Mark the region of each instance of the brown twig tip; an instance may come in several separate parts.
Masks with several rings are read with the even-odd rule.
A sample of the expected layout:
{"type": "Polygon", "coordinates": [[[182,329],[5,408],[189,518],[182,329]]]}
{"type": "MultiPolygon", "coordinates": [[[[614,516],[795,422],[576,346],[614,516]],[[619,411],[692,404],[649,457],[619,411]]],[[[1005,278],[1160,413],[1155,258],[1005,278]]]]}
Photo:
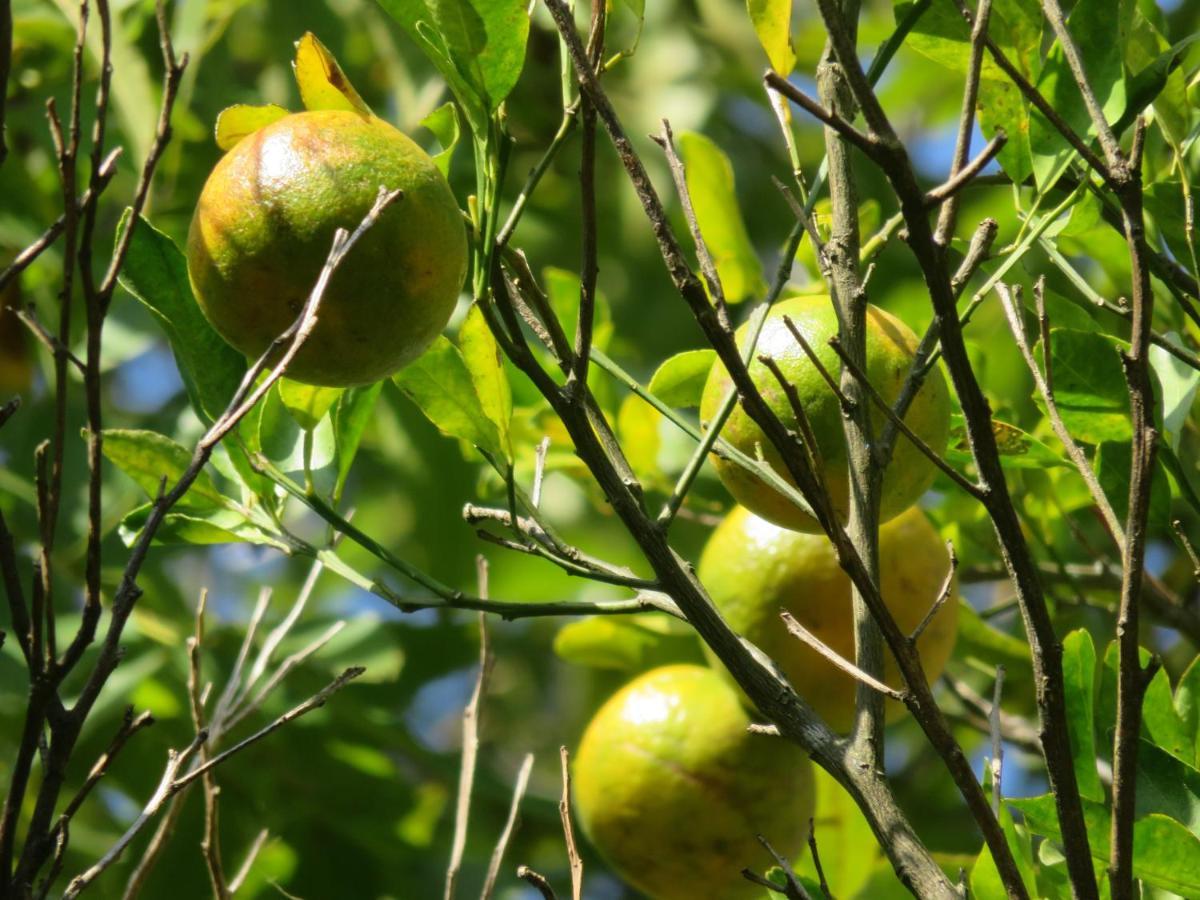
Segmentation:
{"type": "Polygon", "coordinates": [[[949,567],[938,594],[928,611],[909,637],[909,643],[915,646],[926,629],[950,597],[952,593],[959,562],[952,542],[947,539],[946,544],[949,560],[949,567]]]}
{"type": "Polygon", "coordinates": [[[1188,556],[1193,568],[1193,577],[1200,581],[1200,558],[1194,545],[1187,535],[1183,528],[1182,523],[1179,519],[1174,519],[1171,524],[1174,532],[1188,556]]]}
{"type": "Polygon", "coordinates": [[[544,876],[525,865],[521,865],[517,867],[516,872],[518,878],[528,883],[538,890],[544,900],[558,900],[549,882],[544,876]]]}

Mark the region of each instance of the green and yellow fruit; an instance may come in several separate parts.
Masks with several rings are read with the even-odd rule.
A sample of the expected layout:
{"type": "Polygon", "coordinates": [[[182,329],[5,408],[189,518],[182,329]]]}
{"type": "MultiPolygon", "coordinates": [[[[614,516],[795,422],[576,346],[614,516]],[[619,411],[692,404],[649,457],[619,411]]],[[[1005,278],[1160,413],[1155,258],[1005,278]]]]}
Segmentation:
{"type": "Polygon", "coordinates": [[[651,670],[628,684],[605,703],[587,727],[574,761],[574,793],[578,818],[591,842],[623,878],[654,900],[738,900],[761,897],[762,892],[739,874],[747,866],[761,872],[772,864],[755,836],[762,833],[784,855],[793,859],[804,847],[813,806],[813,778],[809,758],[793,744],[747,731],[751,720],[734,690],[713,670],[693,665],[674,665],[651,670]]]}
{"type": "MultiPolygon", "coordinates": [[[[697,574],[730,627],[775,659],[796,691],[836,730],[848,731],[853,723],[856,681],[785,630],[779,610],[786,609],[809,631],[844,658],[854,661],[853,619],[850,580],[838,564],[828,537],[785,530],[737,506],[714,531],[702,554],[697,574]]],[[[910,634],[920,623],[939,594],[949,567],[949,552],[923,511],[914,507],[881,527],[879,538],[880,584],[883,598],[904,634],[910,634]]],[[[953,593],[919,637],[918,650],[928,679],[938,678],[953,650],[957,632],[958,600],[953,593]]],[[[885,681],[896,687],[903,686],[893,655],[885,649],[885,681]]],[[[905,710],[899,702],[887,700],[887,716],[893,720],[905,710]]],[[[713,664],[732,683],[723,666],[714,659],[713,664]]]]}
{"type": "MultiPolygon", "coordinates": [[[[790,428],[797,427],[792,407],[774,375],[757,357],[769,354],[795,388],[813,431],[836,512],[844,522],[848,514],[849,481],[842,415],[838,400],[784,322],[784,315],[791,319],[828,372],[837,377],[842,364],[828,341],[839,333],[836,315],[828,296],[804,296],[776,303],[764,324],[748,372],[774,413],[790,428]]],[[[866,375],[888,404],[894,403],[906,378],[919,340],[907,325],[885,310],[870,306],[867,315],[866,375]]],[[[815,520],[751,473],[733,463],[717,458],[714,464],[723,483],[738,502],[763,518],[791,529],[813,532],[820,530],[815,520]]],[[[893,459],[884,476],[881,498],[881,521],[887,521],[915,503],[933,481],[935,468],[903,434],[897,438],[893,459]]],[[[931,370],[905,416],[906,424],[939,454],[945,449],[949,433],[950,400],[943,375],[938,369],[931,370]]],[[[760,452],[781,476],[791,481],[779,453],[739,404],[721,432],[723,438],[753,459],[760,452]]],[[[706,382],[701,403],[701,421],[712,420],[732,384],[725,367],[717,360],[706,382]]],[[[884,426],[884,417],[877,409],[870,410],[876,432],[884,426]]],[[[745,325],[737,333],[739,346],[745,346],[747,333],[745,325]]]]}
{"type": "Polygon", "coordinates": [[[372,207],[381,186],[404,191],[344,259],[323,296],[315,329],[288,370],[289,378],[316,385],[343,386],[367,383],[386,377],[420,355],[444,328],[454,308],[467,268],[467,244],[463,218],[448,184],[427,154],[406,136],[379,118],[345,110],[320,110],[287,115],[241,139],[218,163],[204,187],[191,224],[187,245],[189,275],[200,306],[220,335],[249,357],[257,357],[296,320],[316,282],[338,228],[354,230],[372,207]]]}

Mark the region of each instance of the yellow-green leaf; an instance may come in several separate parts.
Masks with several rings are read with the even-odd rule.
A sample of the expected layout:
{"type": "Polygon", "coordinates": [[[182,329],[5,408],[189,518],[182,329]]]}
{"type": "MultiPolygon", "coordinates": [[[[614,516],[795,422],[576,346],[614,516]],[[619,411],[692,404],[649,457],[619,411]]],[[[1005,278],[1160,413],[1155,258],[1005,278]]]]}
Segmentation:
{"type": "Polygon", "coordinates": [[[796,60],[790,37],[790,24],[792,8],[792,0],[747,0],[747,8],[759,40],[773,69],[785,76],[792,71],[796,60]]]}
{"type": "Polygon", "coordinates": [[[225,151],[230,150],[245,137],[262,128],[290,114],[288,110],[274,104],[256,105],[239,104],[228,107],[218,114],[215,127],[215,137],[218,147],[225,151]]]}
{"type": "Polygon", "coordinates": [[[459,343],[462,356],[470,375],[484,412],[496,427],[502,445],[510,459],[512,455],[510,435],[510,425],[512,414],[512,393],[499,347],[478,304],[472,304],[459,332],[459,343]]]}
{"type": "Polygon", "coordinates": [[[331,53],[311,32],[307,32],[297,44],[297,50],[294,66],[295,75],[305,108],[309,110],[345,110],[357,112],[365,116],[371,115],[371,110],[361,98],[331,53]]]}
{"type": "Polygon", "coordinates": [[[432,157],[435,164],[444,176],[448,177],[451,159],[461,133],[457,109],[453,102],[447,102],[425,117],[420,124],[434,134],[442,149],[432,157]]]}
{"type": "Polygon", "coordinates": [[[291,416],[302,429],[310,431],[315,428],[342,393],[342,389],[329,387],[314,386],[282,378],[279,382],[279,396],[291,416]]]}
{"type": "Polygon", "coordinates": [[[686,168],[686,179],[699,226],[716,266],[726,299],[732,304],[766,292],[761,263],[753,248],[737,203],[733,169],[727,156],[710,139],[695,133],[683,133],[678,136],[679,149],[686,168]]]}

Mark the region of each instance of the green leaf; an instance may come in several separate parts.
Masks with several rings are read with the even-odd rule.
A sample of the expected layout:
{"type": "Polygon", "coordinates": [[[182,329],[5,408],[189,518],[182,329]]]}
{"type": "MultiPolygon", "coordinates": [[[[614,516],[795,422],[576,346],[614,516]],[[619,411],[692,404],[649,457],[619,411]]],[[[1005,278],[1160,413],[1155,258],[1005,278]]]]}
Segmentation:
{"type": "Polygon", "coordinates": [[[446,337],[440,336],[422,356],[392,377],[398,388],[420,408],[423,414],[445,434],[467,441],[497,460],[506,456],[496,426],[487,415],[476,392],[471,374],[458,348],[446,337]]]}
{"type": "MultiPolygon", "coordinates": [[[[1079,0],[1071,11],[1067,25],[1081,54],[1085,71],[1105,117],[1110,123],[1118,121],[1127,105],[1122,43],[1115,35],[1113,0],[1079,0]]],[[[1057,112],[1077,133],[1087,138],[1096,136],[1096,132],[1060,44],[1056,41],[1045,60],[1036,86],[1057,112]]],[[[1030,140],[1033,157],[1033,173],[1038,187],[1044,191],[1053,184],[1075,152],[1052,124],[1035,109],[1032,113],[1030,140]]]]}
{"type": "Polygon", "coordinates": [[[1096,654],[1091,636],[1084,628],[1070,633],[1063,642],[1063,666],[1068,733],[1077,781],[1081,795],[1087,799],[1103,802],[1106,796],[1096,768],[1094,717],[1094,698],[1096,654]]]}
{"type": "Polygon", "coordinates": [[[703,656],[693,631],[665,614],[652,613],[636,617],[593,616],[568,623],[561,627],[554,639],[554,651],[559,657],[574,664],[588,667],[636,672],[660,665],[684,662],[703,662],[703,656]]]}
{"type": "Polygon", "coordinates": [[[312,452],[310,467],[315,471],[329,465],[334,459],[334,444],[332,424],[328,416],[324,414],[312,429],[303,428],[283,400],[281,384],[275,383],[262,402],[261,416],[258,423],[258,440],[264,455],[285,472],[296,472],[304,469],[304,448],[306,432],[311,432],[312,452]]]}
{"type": "MultiPolygon", "coordinates": [[[[1152,814],[1134,822],[1133,876],[1155,886],[1185,896],[1200,896],[1200,842],[1185,826],[1161,814],[1152,814]]],[[[1062,841],[1052,794],[1037,797],[1006,801],[1008,805],[1020,811],[1032,832],[1062,841]]],[[[1107,805],[1084,799],[1083,808],[1092,857],[1107,864],[1110,854],[1110,813],[1107,805]]]]}
{"type": "MultiPolygon", "coordinates": [[[[165,516],[154,537],[154,544],[181,545],[207,545],[233,543],[248,543],[272,546],[284,552],[291,551],[288,546],[260,529],[234,509],[189,510],[173,511],[165,516]]],[[[150,515],[152,504],[146,504],[134,509],[123,518],[117,532],[126,546],[132,546],[138,539],[150,515]]]]}
{"type": "MultiPolygon", "coordinates": [[[[1119,521],[1123,523],[1127,519],[1130,487],[1131,445],[1124,442],[1103,442],[1098,448],[1096,458],[1096,473],[1101,486],[1108,498],[1119,521]]],[[[1155,525],[1166,525],[1170,518],[1171,493],[1167,477],[1160,464],[1156,463],[1151,480],[1149,522],[1155,525]]]]}
{"type": "Polygon", "coordinates": [[[747,8],[759,41],[766,53],[771,66],[777,72],[785,77],[791,73],[796,61],[790,35],[790,28],[792,9],[792,0],[747,0],[747,8]]]}
{"type": "Polygon", "coordinates": [[[447,102],[422,119],[420,124],[434,134],[442,149],[431,157],[443,176],[448,177],[452,157],[460,137],[460,125],[456,108],[452,102],[447,102]]]}
{"type": "MultiPolygon", "coordinates": [[[[1038,896],[1034,871],[1034,861],[1032,845],[1028,831],[1015,825],[1008,807],[1001,803],[998,819],[1023,881],[1030,896],[1038,896]]],[[[989,848],[985,843],[970,873],[971,897],[975,900],[1006,900],[1010,896],[998,871],[989,848]]],[[[990,796],[992,789],[990,769],[985,775],[985,788],[990,796]]]]}
{"type": "Polygon", "coordinates": [[[632,626],[613,617],[595,616],[566,624],[556,634],[553,645],[555,654],[565,661],[585,667],[631,671],[638,671],[644,668],[644,661],[650,651],[660,640],[660,636],[649,631],[632,626]]]}
{"type": "Polygon", "coordinates": [[[314,386],[282,378],[278,382],[279,397],[291,416],[302,429],[308,431],[314,430],[341,394],[342,390],[337,388],[314,386]]]}
{"type": "MultiPolygon", "coordinates": [[[[1187,763],[1194,757],[1194,740],[1191,731],[1187,729],[1176,710],[1168,674],[1161,668],[1151,680],[1144,694],[1142,708],[1142,736],[1187,763]]],[[[1106,651],[1101,672],[1101,679],[1096,699],[1096,717],[1098,733],[1110,743],[1116,719],[1117,676],[1119,653],[1116,641],[1110,643],[1106,651]]],[[[1139,662],[1143,667],[1149,662],[1150,654],[1143,647],[1139,649],[1139,662]]]]}
{"type": "Polygon", "coordinates": [[[246,137],[258,130],[290,114],[288,110],[274,104],[256,105],[237,104],[226,108],[219,113],[215,125],[215,142],[219,148],[226,151],[230,150],[246,137]]]}
{"type": "Polygon", "coordinates": [[[463,360],[471,376],[475,391],[485,414],[495,427],[507,459],[512,460],[510,429],[512,414],[512,393],[499,346],[490,330],[482,311],[477,304],[472,304],[459,332],[459,343],[463,360]]]}
{"type": "Polygon", "coordinates": [[[1184,825],[1195,835],[1200,836],[1200,773],[1190,764],[1149,741],[1140,739],[1137,753],[1136,808],[1135,815],[1139,817],[1155,813],[1165,815],[1184,825]]]}
{"type": "Polygon", "coordinates": [[[704,386],[717,355],[715,350],[703,349],[682,352],[667,359],[660,365],[651,378],[648,389],[667,405],[683,408],[699,406],[704,386]]]}
{"type": "Polygon", "coordinates": [[[671,489],[657,463],[662,444],[659,426],[661,415],[641,397],[631,393],[622,401],[617,418],[617,431],[628,461],[639,478],[648,484],[659,484],[671,489]]]}
{"type": "MultiPolygon", "coordinates": [[[[1118,353],[1118,342],[1104,335],[1067,328],[1053,328],[1050,333],[1054,396],[1066,427],[1075,438],[1084,442],[1098,444],[1105,441],[1128,441],[1131,437],[1128,394],[1118,353]]],[[[1036,349],[1040,360],[1043,350],[1040,341],[1036,349]]],[[[1034,399],[1042,405],[1040,395],[1034,399]]]]}
{"type": "MultiPolygon", "coordinates": [[[[552,309],[568,335],[574,334],[579,312],[581,282],[578,275],[567,270],[548,266],[543,272],[543,281],[552,309]]],[[[595,298],[593,329],[593,346],[603,350],[607,350],[614,331],[610,307],[604,294],[598,291],[595,298]]]]}
{"type": "MultiPolygon", "coordinates": [[[[1029,140],[1030,120],[1029,105],[1009,79],[985,53],[981,75],[978,109],[979,122],[983,134],[990,139],[1001,129],[1009,138],[997,157],[1001,167],[1015,181],[1024,181],[1033,170],[1029,140]]],[[[1035,81],[1039,71],[1043,17],[1036,4],[1023,0],[995,0],[989,20],[989,36],[1027,79],[1035,81]]],[[[969,29],[951,0],[934,0],[917,21],[905,45],[961,75],[966,74],[970,54],[969,29]]],[[[906,19],[916,5],[910,0],[897,0],[894,5],[894,16],[897,23],[906,19]]]]}
{"type": "Polygon", "coordinates": [[[1027,643],[996,629],[983,619],[964,599],[959,602],[959,631],[956,650],[956,656],[977,661],[984,671],[994,674],[996,666],[1002,664],[1012,672],[1029,671],[1031,663],[1030,651],[1027,643]]]}
{"type": "Polygon", "coordinates": [[[1189,133],[1190,105],[1187,94],[1187,79],[1180,63],[1184,53],[1193,42],[1200,38],[1200,34],[1192,34],[1172,46],[1137,5],[1127,3],[1128,13],[1122,36],[1126,65],[1129,75],[1129,102],[1120,123],[1127,127],[1151,102],[1154,107],[1155,118],[1168,142],[1178,150],[1189,133]]]}
{"type": "MultiPolygon", "coordinates": [[[[1017,426],[992,418],[992,428],[1001,457],[1002,464],[1012,468],[1024,468],[1041,469],[1051,466],[1066,466],[1070,465],[1061,455],[1039,440],[1017,426]]],[[[963,417],[959,414],[952,414],[950,440],[946,454],[948,461],[964,464],[973,462],[963,417]]]]}
{"type": "Polygon", "coordinates": [[[359,447],[363,433],[370,420],[384,382],[377,382],[369,385],[347,389],[341,394],[333,414],[335,443],[337,462],[337,473],[333,496],[340,497],[359,447]]]}
{"type": "Polygon", "coordinates": [[[1144,189],[1144,205],[1152,226],[1151,233],[1153,243],[1164,247],[1180,261],[1190,265],[1193,249],[1188,240],[1186,208],[1182,186],[1178,178],[1156,181],[1144,189]]]}
{"type": "MultiPolygon", "coordinates": [[[[221,415],[247,369],[244,357],[221,338],[204,317],[192,293],[184,255],[168,237],[143,218],[139,218],[120,277],[120,284],[151,311],[163,326],[193,407],[203,422],[210,423],[221,415]]],[[[130,223],[131,212],[127,210],[118,228],[118,242],[130,223]]]]}
{"type": "Polygon", "coordinates": [[[748,236],[736,198],[734,172],[728,157],[709,139],[699,134],[684,131],[677,138],[680,154],[686,168],[686,180],[699,227],[715,263],[727,302],[736,303],[764,294],[766,288],[761,265],[748,236]]]}
{"type": "Polygon", "coordinates": [[[381,5],[422,47],[447,80],[462,105],[477,136],[485,133],[487,116],[496,110],[517,83],[523,66],[530,23],[525,0],[380,0],[381,5]]]}
{"type": "Polygon", "coordinates": [[[1193,747],[1196,751],[1191,761],[1193,765],[1200,763],[1200,656],[1196,656],[1179,680],[1174,693],[1173,703],[1185,734],[1191,737],[1193,747]]]}
{"type": "MultiPolygon", "coordinates": [[[[104,456],[138,484],[153,501],[159,496],[160,489],[169,490],[177,483],[190,464],[192,457],[191,451],[164,435],[155,432],[142,430],[108,429],[103,432],[102,451],[104,456]]],[[[229,502],[221,493],[207,471],[202,470],[178,505],[183,507],[206,508],[227,506],[229,502]]]]}
{"type": "Polygon", "coordinates": [[[306,32],[297,44],[294,72],[303,104],[307,110],[342,110],[356,112],[364,116],[372,115],[371,111],[359,95],[329,50],[310,32],[306,32]]]}

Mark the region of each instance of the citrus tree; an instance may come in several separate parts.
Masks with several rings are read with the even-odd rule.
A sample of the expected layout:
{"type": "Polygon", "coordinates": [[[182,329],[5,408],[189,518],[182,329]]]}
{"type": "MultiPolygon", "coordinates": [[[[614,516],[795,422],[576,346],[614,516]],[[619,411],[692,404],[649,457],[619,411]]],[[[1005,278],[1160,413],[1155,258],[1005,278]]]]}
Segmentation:
{"type": "Polygon", "coordinates": [[[1200,271],[1194,243],[1199,4],[1137,0],[787,0],[573,3],[556,0],[331,0],[326,4],[6,0],[0,10],[1,380],[0,564],[6,601],[0,614],[0,897],[493,896],[1119,898],[1200,896],[1200,703],[1195,396],[1200,383],[1200,271]]]}

